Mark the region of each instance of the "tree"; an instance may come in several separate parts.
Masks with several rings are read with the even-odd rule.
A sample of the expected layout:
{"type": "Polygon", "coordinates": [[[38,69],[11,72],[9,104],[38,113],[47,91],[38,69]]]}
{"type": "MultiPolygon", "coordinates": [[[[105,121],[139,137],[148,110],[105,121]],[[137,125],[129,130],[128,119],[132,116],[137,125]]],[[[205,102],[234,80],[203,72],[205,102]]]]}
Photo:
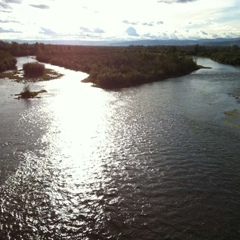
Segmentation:
{"type": "Polygon", "coordinates": [[[24,75],[24,76],[29,77],[39,77],[44,75],[45,67],[43,64],[40,64],[36,62],[31,62],[33,63],[27,63],[23,65],[24,75]]]}

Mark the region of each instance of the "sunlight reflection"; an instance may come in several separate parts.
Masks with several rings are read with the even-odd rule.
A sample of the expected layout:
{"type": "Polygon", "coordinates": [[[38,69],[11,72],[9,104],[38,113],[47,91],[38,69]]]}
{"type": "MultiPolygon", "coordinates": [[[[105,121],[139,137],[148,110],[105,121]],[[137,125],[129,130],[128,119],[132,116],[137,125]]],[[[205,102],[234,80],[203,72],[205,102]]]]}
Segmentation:
{"type": "MultiPolygon", "coordinates": [[[[79,208],[79,202],[86,201],[94,202],[101,197],[97,193],[102,191],[103,185],[103,167],[106,156],[103,155],[103,147],[109,145],[111,141],[111,136],[109,136],[108,126],[110,119],[110,114],[108,113],[109,95],[104,93],[102,89],[89,88],[89,86],[85,88],[79,81],[72,81],[72,84],[62,84],[61,88],[56,96],[49,101],[48,106],[50,115],[52,120],[47,132],[42,140],[47,146],[46,151],[46,157],[52,166],[51,179],[51,187],[47,192],[50,197],[52,205],[55,206],[56,213],[65,219],[71,217],[71,213],[78,214],[79,208]]],[[[95,211],[90,205],[89,209],[85,204],[85,209],[81,209],[81,212],[88,211],[95,211]]],[[[99,205],[98,214],[102,212],[99,205]]]]}
{"type": "MultiPolygon", "coordinates": [[[[104,159],[102,148],[110,144],[111,140],[108,129],[109,118],[110,116],[108,112],[109,95],[103,94],[103,90],[91,88],[91,92],[88,88],[84,88],[79,82],[76,84],[64,85],[64,87],[49,105],[49,112],[52,116],[52,122],[47,133],[42,140],[48,144],[46,151],[47,157],[53,166],[53,171],[52,186],[49,194],[55,206],[60,198],[71,198],[73,201],[76,196],[84,195],[88,195],[88,199],[98,198],[95,192],[102,188],[101,178],[103,177],[101,172],[104,159]]],[[[62,214],[67,214],[64,209],[61,209],[62,214]]]]}

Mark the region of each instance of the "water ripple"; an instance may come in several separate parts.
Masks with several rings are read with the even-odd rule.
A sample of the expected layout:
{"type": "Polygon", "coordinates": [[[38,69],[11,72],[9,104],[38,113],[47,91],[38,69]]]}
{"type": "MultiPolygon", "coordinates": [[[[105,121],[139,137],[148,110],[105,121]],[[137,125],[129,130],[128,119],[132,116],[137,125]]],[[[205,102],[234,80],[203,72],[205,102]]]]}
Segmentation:
{"type": "MultiPolygon", "coordinates": [[[[8,128],[12,129],[12,135],[8,136],[9,129],[0,128],[3,134],[0,141],[1,151],[1,172],[4,182],[0,188],[0,230],[5,239],[84,239],[88,240],[99,239],[121,239],[125,240],[148,239],[238,239],[240,226],[239,184],[240,180],[239,170],[240,164],[239,133],[224,125],[222,115],[227,104],[234,104],[230,97],[226,102],[220,99],[223,94],[221,86],[216,85],[220,95],[214,109],[207,103],[213,100],[206,89],[207,80],[211,87],[210,74],[206,76],[208,69],[183,78],[115,92],[111,92],[89,87],[72,78],[70,86],[67,77],[60,80],[41,84],[50,90],[46,98],[31,102],[28,106],[19,101],[19,111],[15,110],[15,119],[10,121],[7,115],[3,117],[9,121],[8,128]],[[69,97],[69,90],[74,87],[74,98],[69,97]]],[[[78,77],[72,73],[71,78],[78,77]]]]}

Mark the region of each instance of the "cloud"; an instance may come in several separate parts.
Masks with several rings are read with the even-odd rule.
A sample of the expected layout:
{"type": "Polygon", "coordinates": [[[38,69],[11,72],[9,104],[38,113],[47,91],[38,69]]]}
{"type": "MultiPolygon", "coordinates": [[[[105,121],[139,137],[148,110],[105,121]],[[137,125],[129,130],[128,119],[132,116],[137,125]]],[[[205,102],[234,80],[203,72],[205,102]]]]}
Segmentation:
{"type": "MultiPolygon", "coordinates": [[[[44,38],[51,39],[71,39],[73,37],[77,37],[77,38],[81,37],[82,38],[86,38],[99,37],[99,35],[94,33],[95,32],[87,28],[82,27],[81,30],[86,30],[79,33],[75,33],[73,34],[70,32],[65,32],[57,31],[57,32],[49,28],[47,28],[41,27],[39,33],[45,36],[44,37],[44,38]]],[[[43,37],[42,35],[41,37],[43,37]]]]}
{"type": "Polygon", "coordinates": [[[0,33],[22,33],[20,31],[16,31],[12,29],[4,29],[0,27],[0,33]]]}
{"type": "Polygon", "coordinates": [[[99,28],[95,28],[93,32],[96,33],[105,33],[105,31],[99,28]]]}
{"type": "Polygon", "coordinates": [[[88,33],[92,31],[88,28],[84,27],[80,27],[81,32],[87,32],[88,33]]]}
{"type": "Polygon", "coordinates": [[[7,30],[0,27],[0,33],[9,33],[13,31],[11,30],[7,30]]]}
{"type": "Polygon", "coordinates": [[[0,20],[0,23],[19,23],[17,21],[11,20],[0,20]]]}
{"type": "Polygon", "coordinates": [[[29,5],[35,8],[44,9],[49,9],[49,6],[44,4],[31,4],[29,5]]]}
{"type": "Polygon", "coordinates": [[[41,27],[41,29],[40,33],[41,33],[45,35],[49,35],[54,36],[59,35],[57,33],[52,30],[47,28],[41,27]]]}
{"type": "Polygon", "coordinates": [[[121,21],[125,24],[128,24],[134,26],[135,25],[139,25],[140,24],[144,26],[149,26],[150,27],[155,26],[156,23],[158,25],[163,24],[163,21],[153,22],[152,21],[150,22],[142,22],[142,23],[137,21],[133,22],[134,21],[123,20],[125,21],[121,21]]]}
{"type": "Polygon", "coordinates": [[[22,39],[29,38],[74,38],[79,39],[79,36],[87,37],[92,37],[96,39],[127,39],[136,37],[158,38],[167,38],[163,33],[166,33],[168,38],[175,37],[192,38],[203,37],[208,38],[214,36],[226,36],[226,34],[236,36],[240,36],[239,24],[240,8],[240,0],[166,0],[137,1],[137,8],[145,11],[136,11],[136,1],[110,1],[82,0],[78,1],[74,0],[67,1],[47,0],[0,0],[0,22],[1,32],[7,32],[1,35],[2,38],[9,39],[15,35],[22,39]],[[59,19],[67,12],[71,13],[65,17],[63,24],[59,24],[59,19]],[[23,32],[21,34],[11,34],[10,32],[15,30],[23,32]],[[173,32],[178,28],[178,33],[173,32]],[[203,34],[202,30],[209,35],[203,34]]]}
{"type": "Polygon", "coordinates": [[[5,3],[12,3],[19,4],[23,1],[21,0],[4,0],[5,3]]]}
{"type": "Polygon", "coordinates": [[[139,35],[136,30],[136,29],[132,27],[128,27],[130,28],[127,28],[126,33],[130,36],[139,36],[139,35]]]}
{"type": "Polygon", "coordinates": [[[214,38],[218,38],[218,34],[214,34],[212,35],[214,38]]]}
{"type": "Polygon", "coordinates": [[[147,26],[154,26],[154,23],[152,22],[145,22],[143,23],[142,24],[142,25],[147,26]]]}
{"type": "Polygon", "coordinates": [[[102,34],[105,34],[105,31],[103,29],[99,28],[98,27],[93,29],[85,27],[81,27],[79,28],[80,30],[77,35],[78,37],[90,39],[98,39],[102,38],[102,34]]]}
{"type": "Polygon", "coordinates": [[[141,36],[144,37],[146,39],[156,39],[159,37],[157,35],[149,33],[145,33],[141,36]]]}
{"type": "Polygon", "coordinates": [[[198,0],[158,0],[158,3],[165,3],[169,4],[176,3],[185,3],[197,1],[198,0]]]}
{"type": "Polygon", "coordinates": [[[11,8],[8,4],[4,2],[0,2],[0,7],[4,9],[8,9],[11,8]]]}
{"type": "Polygon", "coordinates": [[[23,1],[21,0],[1,0],[0,4],[0,8],[7,9],[11,9],[11,6],[8,4],[14,3],[15,4],[19,4],[23,1]]]}
{"type": "Polygon", "coordinates": [[[175,2],[180,3],[193,2],[198,0],[177,0],[175,2]]]}
{"type": "Polygon", "coordinates": [[[138,22],[133,22],[126,20],[122,21],[123,23],[131,25],[138,25],[138,22]]]}
{"type": "Polygon", "coordinates": [[[102,29],[98,28],[92,29],[94,30],[84,27],[80,27],[81,32],[86,33],[96,33],[99,34],[104,33],[106,32],[102,29]]]}
{"type": "Polygon", "coordinates": [[[200,32],[204,35],[208,35],[209,34],[203,31],[200,32]]]}

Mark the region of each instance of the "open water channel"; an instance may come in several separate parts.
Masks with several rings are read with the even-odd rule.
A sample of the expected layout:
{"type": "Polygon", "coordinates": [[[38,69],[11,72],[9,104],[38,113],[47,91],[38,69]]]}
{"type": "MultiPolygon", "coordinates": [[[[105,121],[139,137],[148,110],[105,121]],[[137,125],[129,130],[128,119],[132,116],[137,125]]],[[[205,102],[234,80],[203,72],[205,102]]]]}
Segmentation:
{"type": "MultiPolygon", "coordinates": [[[[208,59],[198,58],[198,63],[212,69],[202,69],[183,77],[116,91],[105,91],[80,81],[88,75],[47,64],[46,65],[66,75],[60,79],[29,84],[33,90],[47,89],[40,99],[22,100],[15,100],[12,94],[21,92],[23,84],[0,78],[0,239],[41,239],[86,240],[111,239],[126,240],[191,239],[195,240],[216,239],[240,239],[240,119],[239,115],[240,105],[232,95],[240,94],[240,69],[214,62],[208,59]]],[[[18,68],[23,63],[34,60],[30,57],[18,58],[18,68]]]]}

